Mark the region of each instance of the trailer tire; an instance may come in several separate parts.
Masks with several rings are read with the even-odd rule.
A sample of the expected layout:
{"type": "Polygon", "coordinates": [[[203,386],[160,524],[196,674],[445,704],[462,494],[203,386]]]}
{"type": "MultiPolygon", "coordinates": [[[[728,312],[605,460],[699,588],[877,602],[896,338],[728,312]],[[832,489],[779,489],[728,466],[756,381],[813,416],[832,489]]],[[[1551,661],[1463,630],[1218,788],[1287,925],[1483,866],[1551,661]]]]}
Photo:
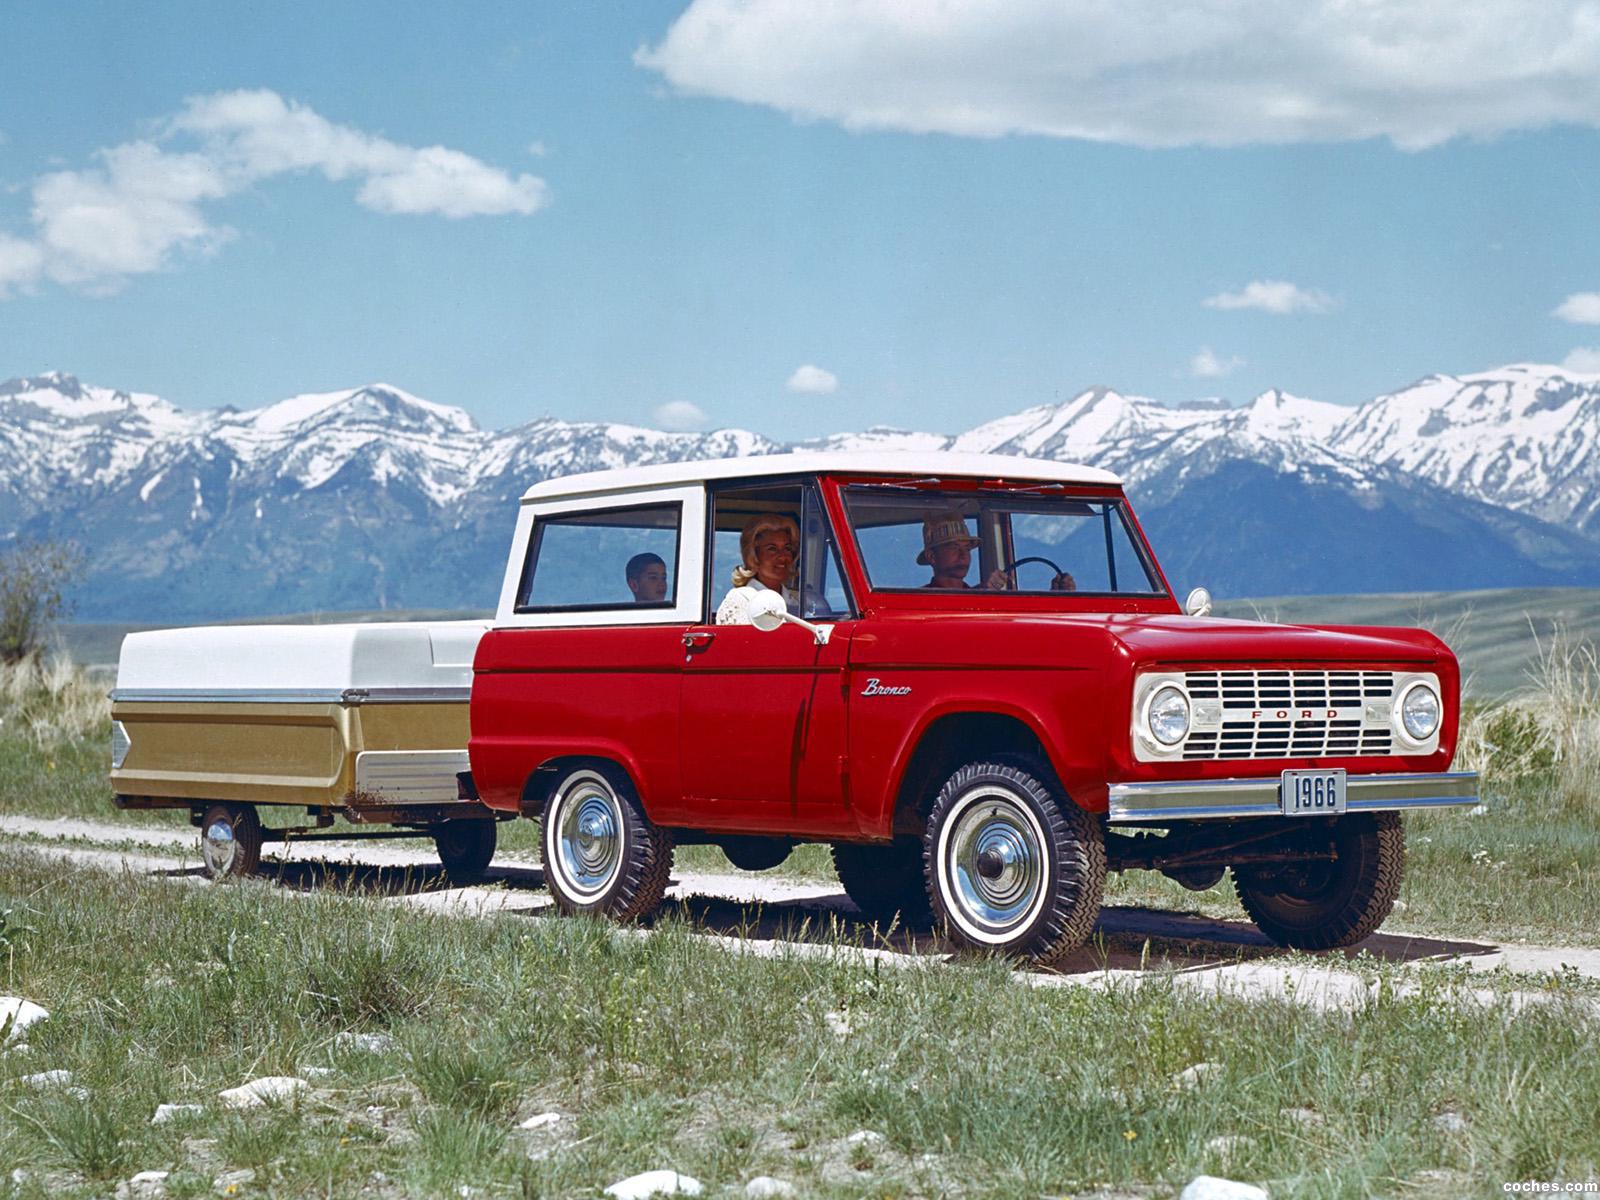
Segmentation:
{"type": "Polygon", "coordinates": [[[204,811],[200,824],[202,866],[208,878],[218,881],[249,876],[258,869],[264,840],[261,822],[253,806],[245,804],[213,804],[204,811]]]}
{"type": "Polygon", "coordinates": [[[897,914],[906,925],[925,925],[932,919],[923,869],[923,855],[920,840],[898,839],[890,844],[835,843],[831,848],[835,869],[848,897],[869,920],[886,926],[897,914]]]}
{"type": "Polygon", "coordinates": [[[1107,867],[1101,824],[1065,795],[1048,767],[1032,757],[1009,757],[963,765],[946,780],[934,801],[923,840],[928,893],[935,916],[952,938],[969,950],[1022,957],[1043,965],[1057,962],[1089,939],[1100,911],[1107,867]]]}
{"type": "Polygon", "coordinates": [[[1261,931],[1277,945],[1304,950],[1328,950],[1352,946],[1374,933],[1392,911],[1403,881],[1405,858],[1404,829],[1398,812],[1356,813],[1337,818],[1332,833],[1337,858],[1331,863],[1316,861],[1270,871],[1233,867],[1233,883],[1242,907],[1261,931]]]}
{"type": "Polygon", "coordinates": [[[450,882],[458,886],[464,886],[481,881],[495,853],[497,837],[497,821],[480,819],[449,820],[433,828],[433,835],[439,857],[450,882]]]}
{"type": "Polygon", "coordinates": [[[545,882],[558,908],[564,913],[604,915],[622,922],[648,916],[659,906],[668,884],[673,858],[672,834],[649,820],[627,775],[613,765],[599,763],[571,768],[554,787],[543,809],[541,842],[545,882]]]}

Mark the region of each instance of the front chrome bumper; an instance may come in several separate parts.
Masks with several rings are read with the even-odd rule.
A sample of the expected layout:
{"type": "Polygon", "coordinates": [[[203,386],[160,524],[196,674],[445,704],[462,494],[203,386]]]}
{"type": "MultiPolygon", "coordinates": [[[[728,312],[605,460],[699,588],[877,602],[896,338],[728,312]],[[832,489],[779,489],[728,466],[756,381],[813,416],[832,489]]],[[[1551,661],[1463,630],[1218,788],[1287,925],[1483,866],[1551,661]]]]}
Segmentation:
{"type": "MultiPolygon", "coordinates": [[[[1276,777],[1122,784],[1111,784],[1108,817],[1111,822],[1153,822],[1216,818],[1237,818],[1281,815],[1280,780],[1276,777]]],[[[1479,774],[1470,771],[1440,774],[1350,775],[1348,781],[1348,812],[1389,811],[1477,804],[1479,774]]]]}

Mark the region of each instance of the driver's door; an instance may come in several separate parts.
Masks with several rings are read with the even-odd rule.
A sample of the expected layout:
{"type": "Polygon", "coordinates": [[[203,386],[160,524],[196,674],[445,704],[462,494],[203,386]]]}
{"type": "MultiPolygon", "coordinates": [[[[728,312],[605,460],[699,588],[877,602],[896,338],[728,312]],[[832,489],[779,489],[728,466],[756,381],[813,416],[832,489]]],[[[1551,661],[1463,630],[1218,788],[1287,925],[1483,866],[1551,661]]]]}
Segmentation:
{"type": "Polygon", "coordinates": [[[738,528],[754,514],[776,512],[791,515],[803,533],[797,595],[804,595],[809,620],[832,627],[829,643],[820,646],[806,629],[787,623],[768,633],[749,625],[697,625],[685,631],[680,736],[684,805],[701,828],[746,832],[845,833],[853,831],[845,791],[847,744],[845,673],[854,623],[826,516],[810,484],[724,489],[713,499],[711,569],[715,582],[707,600],[713,612],[725,591],[729,562],[736,564],[738,528]]]}

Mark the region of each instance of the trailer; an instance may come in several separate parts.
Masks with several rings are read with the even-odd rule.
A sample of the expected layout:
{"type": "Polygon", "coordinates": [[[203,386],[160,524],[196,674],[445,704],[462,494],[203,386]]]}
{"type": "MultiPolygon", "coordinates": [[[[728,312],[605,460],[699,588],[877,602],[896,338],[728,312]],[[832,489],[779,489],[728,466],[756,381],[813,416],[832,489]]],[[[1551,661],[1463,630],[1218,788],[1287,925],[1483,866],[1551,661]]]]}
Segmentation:
{"type": "Polygon", "coordinates": [[[204,870],[215,879],[254,871],[265,843],[370,837],[431,837],[451,881],[465,883],[481,877],[494,854],[498,814],[479,802],[471,788],[468,762],[469,698],[474,653],[488,621],[218,626],[133,633],[123,643],[112,701],[113,735],[111,781],[119,809],[186,809],[200,832],[204,870]],[[268,806],[304,810],[304,822],[266,825],[260,811],[268,806]]]}

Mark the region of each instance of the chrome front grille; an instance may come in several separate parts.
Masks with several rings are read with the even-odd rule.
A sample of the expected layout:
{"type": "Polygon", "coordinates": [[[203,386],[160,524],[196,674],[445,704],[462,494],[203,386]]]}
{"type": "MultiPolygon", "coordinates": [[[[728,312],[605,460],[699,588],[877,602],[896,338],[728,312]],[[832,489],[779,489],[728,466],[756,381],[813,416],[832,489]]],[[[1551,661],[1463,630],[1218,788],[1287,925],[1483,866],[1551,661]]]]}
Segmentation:
{"type": "Polygon", "coordinates": [[[1223,670],[1186,672],[1183,678],[1192,703],[1193,725],[1180,753],[1184,760],[1381,756],[1395,754],[1391,716],[1395,685],[1395,672],[1352,670],[1223,670]]]}

